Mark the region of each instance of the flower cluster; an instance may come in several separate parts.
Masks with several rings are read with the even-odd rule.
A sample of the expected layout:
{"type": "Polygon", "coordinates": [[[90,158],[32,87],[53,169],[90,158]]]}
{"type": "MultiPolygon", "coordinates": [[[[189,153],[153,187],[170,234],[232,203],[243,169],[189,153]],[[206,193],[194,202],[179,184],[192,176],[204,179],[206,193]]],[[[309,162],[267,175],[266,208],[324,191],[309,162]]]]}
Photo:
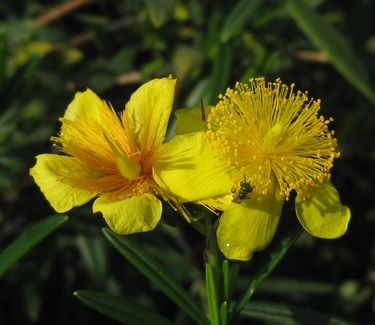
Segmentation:
{"type": "Polygon", "coordinates": [[[295,204],[297,217],[305,229],[314,236],[326,238],[336,238],[345,233],[351,210],[341,204],[338,193],[329,180],[334,159],[339,156],[336,139],[328,127],[330,121],[318,115],[321,102],[309,100],[306,93],[294,92],[294,86],[288,87],[279,80],[269,84],[262,78],[252,80],[247,84],[238,83],[234,89],[230,89],[210,111],[205,126],[197,120],[195,125],[190,126],[192,119],[192,110],[179,110],[178,123],[184,134],[178,134],[170,142],[165,142],[168,123],[173,105],[176,81],[172,77],[153,80],[143,85],[133,94],[120,114],[90,90],[77,94],[61,119],[62,124],[59,136],[51,138],[62,154],[44,154],[37,156],[36,165],[29,171],[56,212],[64,212],[94,199],[93,212],[101,212],[107,223],[114,231],[123,234],[153,230],[162,216],[162,200],[168,202],[189,221],[189,214],[182,204],[186,202],[197,202],[222,211],[217,228],[217,237],[219,248],[228,259],[249,260],[254,251],[262,249],[268,245],[275,232],[279,221],[284,200],[288,200],[296,192],[295,204]]]}
{"type": "Polygon", "coordinates": [[[270,242],[277,228],[284,200],[288,200],[292,192],[296,194],[296,214],[303,227],[313,236],[325,238],[336,238],[345,233],[350,216],[350,209],[341,205],[337,191],[329,181],[334,159],[339,156],[336,139],[328,127],[331,120],[318,115],[321,101],[309,99],[306,93],[300,91],[294,92],[294,84],[289,87],[278,80],[266,83],[264,78],[250,79],[248,84],[237,83],[234,89],[229,89],[212,110],[207,119],[207,139],[219,159],[226,163],[234,180],[245,179],[251,186],[251,192],[241,204],[234,202],[228,205],[221,217],[217,232],[219,247],[228,258],[244,260],[251,258],[253,252],[264,248],[270,242]]]}
{"type": "Polygon", "coordinates": [[[213,156],[203,145],[203,138],[200,134],[181,137],[176,137],[168,143],[163,144],[174,99],[175,85],[176,81],[170,78],[153,80],[141,86],[131,97],[124,110],[118,114],[106,103],[90,90],[77,94],[61,119],[62,125],[59,136],[51,138],[64,155],[44,154],[37,156],[37,162],[30,172],[53,208],[58,212],[65,212],[94,198],[93,212],[101,212],[109,226],[118,233],[125,234],[152,230],[160,220],[162,213],[162,206],[160,199],[167,201],[187,217],[181,203],[198,200],[205,196],[216,196],[224,190],[219,183],[216,188],[202,184],[198,185],[199,166],[204,165],[208,172],[214,160],[213,156]],[[191,180],[189,187],[183,186],[182,179],[191,180]]]}

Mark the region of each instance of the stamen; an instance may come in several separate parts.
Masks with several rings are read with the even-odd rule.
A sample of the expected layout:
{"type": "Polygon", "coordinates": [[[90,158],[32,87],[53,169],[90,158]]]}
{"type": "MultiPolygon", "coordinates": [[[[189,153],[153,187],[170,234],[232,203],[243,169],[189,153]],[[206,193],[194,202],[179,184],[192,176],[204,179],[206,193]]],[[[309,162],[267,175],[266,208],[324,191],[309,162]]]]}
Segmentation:
{"type": "Polygon", "coordinates": [[[265,82],[264,78],[251,79],[247,84],[237,83],[234,89],[228,88],[225,94],[219,97],[220,101],[211,111],[207,118],[208,130],[206,136],[216,153],[218,158],[227,162],[237,176],[239,168],[245,169],[246,176],[254,187],[254,190],[266,195],[272,188],[272,179],[277,181],[284,196],[288,198],[291,192],[308,193],[310,188],[329,178],[334,159],[338,158],[340,153],[336,151],[337,141],[334,137],[334,132],[328,129],[328,125],[332,120],[317,115],[320,109],[320,100],[308,99],[308,92],[294,91],[295,85],[287,86],[278,79],[274,82],[265,82]]]}

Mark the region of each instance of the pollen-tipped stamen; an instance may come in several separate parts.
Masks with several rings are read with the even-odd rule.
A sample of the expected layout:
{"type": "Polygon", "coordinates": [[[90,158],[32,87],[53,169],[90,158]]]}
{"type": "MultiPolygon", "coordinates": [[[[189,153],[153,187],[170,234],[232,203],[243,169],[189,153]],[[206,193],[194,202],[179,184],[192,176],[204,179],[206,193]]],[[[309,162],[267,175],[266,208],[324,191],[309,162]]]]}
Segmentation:
{"type": "Polygon", "coordinates": [[[336,152],[337,142],[332,133],[327,127],[331,119],[326,120],[317,114],[320,108],[320,100],[309,100],[306,92],[294,91],[294,85],[288,86],[283,84],[279,78],[274,82],[265,83],[264,77],[250,80],[249,84],[237,83],[234,89],[227,89],[226,94],[220,97],[219,103],[213,108],[207,119],[207,139],[212,145],[219,159],[225,160],[236,175],[242,166],[246,171],[246,176],[253,185],[258,193],[265,194],[270,190],[273,181],[278,182],[281,193],[287,198],[292,190],[299,194],[308,192],[310,188],[329,178],[333,160],[340,155],[336,152]]]}

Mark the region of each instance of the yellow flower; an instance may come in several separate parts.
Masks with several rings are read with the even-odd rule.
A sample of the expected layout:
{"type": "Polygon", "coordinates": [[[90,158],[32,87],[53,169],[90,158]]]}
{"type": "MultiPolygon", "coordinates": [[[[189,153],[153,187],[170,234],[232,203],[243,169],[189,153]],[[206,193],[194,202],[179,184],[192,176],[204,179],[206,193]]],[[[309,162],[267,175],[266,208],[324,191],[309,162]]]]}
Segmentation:
{"type": "Polygon", "coordinates": [[[202,134],[178,136],[168,143],[163,144],[174,99],[176,80],[169,78],[153,80],[141,86],[131,97],[124,110],[119,115],[91,90],[76,94],[61,120],[62,124],[59,136],[52,139],[64,155],[48,154],[39,155],[35,166],[30,169],[30,173],[56,212],[65,212],[94,198],[93,211],[102,213],[107,223],[114,231],[124,234],[152,230],[160,220],[162,212],[162,205],[160,199],[166,200],[187,217],[180,203],[198,200],[204,197],[218,194],[222,190],[220,185],[215,188],[209,188],[204,184],[197,186],[197,165],[202,165],[202,159],[209,163],[215,160],[204,143],[202,134]],[[183,187],[178,182],[183,177],[190,181],[191,187],[183,187]]]}
{"type": "Polygon", "coordinates": [[[234,89],[227,89],[225,96],[221,96],[219,102],[211,111],[207,119],[207,132],[206,137],[215,152],[218,159],[225,162],[232,173],[234,181],[233,202],[226,207],[220,219],[217,231],[218,245],[226,257],[232,259],[247,260],[252,257],[253,252],[265,248],[271,240],[277,228],[284,200],[290,198],[292,192],[296,192],[296,214],[304,228],[312,235],[324,238],[336,238],[345,233],[350,216],[350,209],[340,204],[339,194],[329,181],[334,159],[338,157],[337,142],[332,131],[328,127],[329,121],[318,115],[321,101],[309,99],[306,92],[294,91],[294,84],[289,87],[278,79],[274,82],[267,82],[262,78],[251,79],[248,84],[237,83],[234,89]]]}

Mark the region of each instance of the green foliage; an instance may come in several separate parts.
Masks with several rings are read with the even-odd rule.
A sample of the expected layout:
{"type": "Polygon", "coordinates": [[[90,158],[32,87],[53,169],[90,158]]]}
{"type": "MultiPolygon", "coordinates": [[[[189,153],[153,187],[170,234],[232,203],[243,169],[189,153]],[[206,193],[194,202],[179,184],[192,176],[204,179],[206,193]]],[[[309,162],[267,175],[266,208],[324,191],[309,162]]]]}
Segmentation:
{"type": "Polygon", "coordinates": [[[263,282],[269,277],[271,273],[281,261],[290,248],[302,233],[302,230],[297,228],[292,231],[280,241],[279,247],[275,251],[270,254],[269,259],[259,270],[254,276],[247,287],[245,292],[242,297],[238,301],[233,308],[233,312],[232,316],[241,311],[251,298],[254,293],[259,285],[263,282]]]}
{"type": "Polygon", "coordinates": [[[81,290],[74,293],[77,298],[88,306],[99,312],[100,312],[113,319],[125,324],[141,324],[169,325],[173,324],[158,314],[138,304],[132,303],[127,299],[122,299],[112,295],[85,290],[81,290]]]}
{"type": "Polygon", "coordinates": [[[251,2],[245,0],[241,0],[232,8],[225,20],[221,32],[221,42],[227,42],[230,38],[234,37],[237,33],[241,32],[245,25],[250,21],[252,17],[256,12],[258,8],[261,4],[262,0],[251,1],[251,2]]]}
{"type": "Polygon", "coordinates": [[[205,281],[206,282],[208,306],[209,317],[211,324],[220,324],[221,314],[220,316],[219,307],[219,294],[217,291],[218,288],[216,284],[216,281],[213,268],[208,262],[205,267],[205,272],[206,276],[205,281]]]}
{"type": "Polygon", "coordinates": [[[206,324],[207,320],[197,304],[181,286],[168,273],[152,256],[148,255],[129,238],[125,236],[121,236],[114,233],[108,229],[102,229],[105,236],[114,247],[145,276],[157,286],[164,293],[169,297],[186,313],[198,324],[206,324]]]}
{"type": "Polygon", "coordinates": [[[15,263],[24,255],[36,245],[67,220],[67,217],[65,216],[56,215],[45,219],[36,223],[23,232],[19,237],[3,250],[0,254],[0,277],[15,263]]]}
{"type": "Polygon", "coordinates": [[[351,49],[350,44],[333,28],[328,24],[303,1],[293,0],[287,1],[287,7],[290,13],[303,32],[311,39],[312,43],[322,50],[327,55],[329,60],[344,77],[355,87],[367,97],[375,106],[375,94],[373,86],[365,68],[351,49]]]}
{"type": "Polygon", "coordinates": [[[264,320],[268,322],[272,322],[273,324],[296,325],[300,324],[309,325],[323,324],[326,325],[354,325],[354,323],[343,320],[333,315],[321,313],[304,308],[279,303],[267,302],[253,302],[244,308],[241,314],[247,316],[250,318],[264,320]]]}

